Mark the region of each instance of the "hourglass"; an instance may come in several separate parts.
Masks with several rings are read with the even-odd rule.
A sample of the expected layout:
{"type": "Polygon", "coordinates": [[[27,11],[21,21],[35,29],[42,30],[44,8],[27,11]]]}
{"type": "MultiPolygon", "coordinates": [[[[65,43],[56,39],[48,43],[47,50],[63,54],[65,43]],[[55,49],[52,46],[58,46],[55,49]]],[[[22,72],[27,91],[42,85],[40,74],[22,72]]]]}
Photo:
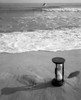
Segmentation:
{"type": "Polygon", "coordinates": [[[55,63],[56,67],[55,68],[55,77],[52,81],[52,84],[55,86],[62,86],[64,83],[64,65],[65,59],[60,57],[56,57],[52,59],[52,62],[55,63]]]}

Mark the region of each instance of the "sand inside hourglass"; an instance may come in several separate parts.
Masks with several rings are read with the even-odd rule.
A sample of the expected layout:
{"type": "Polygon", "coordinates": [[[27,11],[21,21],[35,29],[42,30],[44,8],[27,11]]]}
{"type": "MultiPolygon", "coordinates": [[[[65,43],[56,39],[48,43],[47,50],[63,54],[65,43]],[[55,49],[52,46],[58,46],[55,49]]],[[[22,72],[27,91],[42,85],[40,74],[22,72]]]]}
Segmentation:
{"type": "Polygon", "coordinates": [[[57,64],[57,80],[62,80],[62,64],[57,64]]]}

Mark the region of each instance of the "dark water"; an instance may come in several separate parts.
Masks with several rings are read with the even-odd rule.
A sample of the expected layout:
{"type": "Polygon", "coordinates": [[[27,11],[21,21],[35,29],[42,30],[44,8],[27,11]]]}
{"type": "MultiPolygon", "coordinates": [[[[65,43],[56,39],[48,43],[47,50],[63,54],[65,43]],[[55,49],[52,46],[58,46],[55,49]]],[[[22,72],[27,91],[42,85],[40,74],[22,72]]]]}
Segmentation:
{"type": "MultiPolygon", "coordinates": [[[[22,5],[16,5],[18,4],[13,5],[13,4],[8,6],[8,4],[6,5],[1,5],[0,8],[1,6],[0,13],[0,32],[17,32],[15,31],[19,32],[26,31],[43,30],[50,30],[63,28],[67,28],[80,27],[81,25],[81,9],[79,8],[78,7],[76,11],[61,10],[61,9],[65,9],[63,8],[51,8],[49,7],[45,8],[41,8],[42,6],[42,4],[35,4],[27,5],[29,4],[25,5],[26,4],[22,5]],[[60,10],[58,11],[57,9],[58,9],[60,10]],[[77,10],[80,9],[79,11],[77,10]],[[39,9],[38,7],[39,5],[39,9]]],[[[49,4],[49,6],[51,5],[53,4],[49,4]]]]}
{"type": "Polygon", "coordinates": [[[51,12],[47,11],[49,12],[43,11],[29,11],[31,12],[27,11],[28,12],[24,11],[8,11],[4,12],[0,12],[0,32],[11,32],[22,31],[26,31],[41,30],[49,30],[56,29],[65,28],[80,27],[81,25],[81,12],[57,12],[53,11],[51,12]]]}

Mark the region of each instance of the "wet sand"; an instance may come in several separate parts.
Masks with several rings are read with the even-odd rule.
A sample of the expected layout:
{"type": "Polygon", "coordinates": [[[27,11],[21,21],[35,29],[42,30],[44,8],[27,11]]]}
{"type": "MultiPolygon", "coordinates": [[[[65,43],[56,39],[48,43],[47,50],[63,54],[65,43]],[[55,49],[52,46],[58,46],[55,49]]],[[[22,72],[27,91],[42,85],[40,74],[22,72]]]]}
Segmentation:
{"type": "Polygon", "coordinates": [[[72,50],[68,51],[61,51],[55,52],[41,51],[37,51],[21,53],[17,54],[19,53],[12,54],[6,53],[1,53],[0,56],[0,95],[0,100],[33,100],[31,99],[38,100],[80,100],[81,98],[81,74],[80,74],[76,77],[71,78],[69,79],[67,78],[69,74],[75,71],[80,71],[81,73],[81,50],[72,50]],[[53,64],[52,59],[54,57],[63,57],[66,59],[65,64],[65,84],[61,87],[53,87],[51,84],[51,80],[55,77],[54,72],[55,64],[53,64]],[[38,85],[35,89],[26,89],[31,85],[36,84],[39,83],[39,87],[38,85]],[[21,77],[25,76],[24,77],[24,78],[21,77]]]}

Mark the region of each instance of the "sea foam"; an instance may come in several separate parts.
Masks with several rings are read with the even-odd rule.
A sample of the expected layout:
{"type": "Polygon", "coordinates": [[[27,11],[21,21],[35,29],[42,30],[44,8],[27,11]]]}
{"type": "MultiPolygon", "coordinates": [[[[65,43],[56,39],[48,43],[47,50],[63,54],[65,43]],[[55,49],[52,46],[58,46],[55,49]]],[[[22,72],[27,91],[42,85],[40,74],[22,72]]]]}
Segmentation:
{"type": "Polygon", "coordinates": [[[81,30],[80,28],[68,29],[67,28],[63,30],[38,30],[31,32],[21,32],[5,33],[0,33],[0,52],[16,53],[24,52],[29,51],[47,50],[48,51],[56,51],[61,50],[59,51],[68,50],[77,49],[81,49],[81,30]]]}

